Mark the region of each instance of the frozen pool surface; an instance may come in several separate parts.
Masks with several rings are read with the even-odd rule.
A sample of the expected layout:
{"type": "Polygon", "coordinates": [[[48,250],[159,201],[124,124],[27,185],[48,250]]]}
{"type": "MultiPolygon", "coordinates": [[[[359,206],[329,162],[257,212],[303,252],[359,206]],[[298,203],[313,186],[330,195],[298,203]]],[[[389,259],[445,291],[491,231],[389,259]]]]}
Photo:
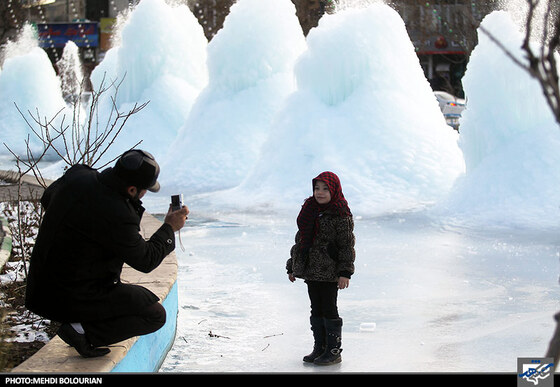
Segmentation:
{"type": "Polygon", "coordinates": [[[293,239],[295,224],[292,219],[243,215],[231,220],[194,219],[180,234],[186,251],[177,250],[179,265],[179,301],[178,330],[175,344],[161,368],[162,372],[357,372],[516,372],[517,357],[544,357],[554,326],[553,314],[558,310],[558,238],[555,233],[523,231],[500,231],[484,232],[455,227],[442,227],[420,213],[356,220],[356,272],[348,289],[339,292],[339,311],[344,320],[342,363],[333,367],[317,367],[303,363],[300,359],[312,349],[312,339],[308,321],[309,308],[305,284],[301,281],[289,283],[284,268],[293,239]]]}

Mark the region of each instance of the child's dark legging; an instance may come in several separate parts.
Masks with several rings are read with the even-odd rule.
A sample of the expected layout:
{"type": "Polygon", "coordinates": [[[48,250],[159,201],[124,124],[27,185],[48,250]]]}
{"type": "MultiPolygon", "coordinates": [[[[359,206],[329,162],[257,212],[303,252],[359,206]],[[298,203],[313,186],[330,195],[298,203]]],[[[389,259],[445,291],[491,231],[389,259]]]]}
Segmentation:
{"type": "Polygon", "coordinates": [[[329,319],[339,319],[337,304],[338,284],[334,282],[310,281],[306,281],[308,288],[308,292],[311,303],[311,316],[316,317],[323,317],[329,319]]]}

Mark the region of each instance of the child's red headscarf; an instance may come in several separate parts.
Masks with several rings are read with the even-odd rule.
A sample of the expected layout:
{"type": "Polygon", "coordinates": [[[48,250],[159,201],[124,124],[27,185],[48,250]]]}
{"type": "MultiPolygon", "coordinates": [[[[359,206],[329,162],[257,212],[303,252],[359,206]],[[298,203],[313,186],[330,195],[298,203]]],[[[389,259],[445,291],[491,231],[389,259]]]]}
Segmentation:
{"type": "Polygon", "coordinates": [[[323,205],[319,204],[313,196],[306,199],[298,216],[297,221],[298,228],[301,236],[301,248],[306,251],[310,248],[317,231],[318,217],[324,212],[328,210],[335,212],[344,217],[352,216],[352,215],[342,191],[341,183],[337,175],[332,172],[327,171],[318,175],[312,182],[313,189],[317,180],[323,181],[328,186],[331,196],[329,203],[323,205]]]}

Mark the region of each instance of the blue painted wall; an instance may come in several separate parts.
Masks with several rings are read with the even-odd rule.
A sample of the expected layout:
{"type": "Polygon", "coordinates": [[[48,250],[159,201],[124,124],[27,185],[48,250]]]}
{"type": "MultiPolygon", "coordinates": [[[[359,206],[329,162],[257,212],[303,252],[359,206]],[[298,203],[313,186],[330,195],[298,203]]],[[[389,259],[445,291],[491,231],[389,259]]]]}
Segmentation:
{"type": "Polygon", "coordinates": [[[178,304],[178,298],[177,283],[176,281],[162,304],[166,311],[166,322],[162,328],[157,331],[147,335],[140,336],[124,358],[115,366],[111,372],[157,372],[163,362],[175,339],[177,322],[178,304]]]}

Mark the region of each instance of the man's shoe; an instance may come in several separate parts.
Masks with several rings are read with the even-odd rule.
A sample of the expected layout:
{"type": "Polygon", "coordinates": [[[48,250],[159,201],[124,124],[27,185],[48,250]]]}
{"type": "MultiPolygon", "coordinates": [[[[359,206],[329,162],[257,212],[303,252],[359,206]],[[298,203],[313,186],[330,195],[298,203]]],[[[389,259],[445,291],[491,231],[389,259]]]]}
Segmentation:
{"type": "Polygon", "coordinates": [[[109,353],[111,349],[105,348],[96,348],[92,346],[86,338],[84,334],[78,333],[70,324],[64,323],[60,327],[57,333],[60,338],[69,345],[76,349],[76,350],[82,357],[87,358],[97,357],[105,355],[109,353]]]}

